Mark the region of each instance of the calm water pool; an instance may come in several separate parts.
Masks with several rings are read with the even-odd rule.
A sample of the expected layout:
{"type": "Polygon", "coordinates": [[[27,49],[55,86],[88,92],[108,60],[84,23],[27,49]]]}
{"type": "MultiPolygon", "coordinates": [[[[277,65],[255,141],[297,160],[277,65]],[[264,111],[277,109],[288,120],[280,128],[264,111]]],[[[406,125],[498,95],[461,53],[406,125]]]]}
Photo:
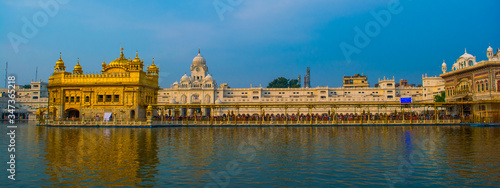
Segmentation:
{"type": "MultiPolygon", "coordinates": [[[[24,124],[18,126],[16,142],[16,181],[7,180],[8,172],[4,170],[0,181],[3,186],[14,187],[45,186],[125,186],[156,187],[175,186],[198,187],[312,187],[387,187],[392,186],[399,187],[484,186],[500,186],[500,128],[478,128],[451,126],[331,127],[270,127],[266,128],[250,127],[237,128],[233,127],[169,128],[87,128],[41,127],[24,124]]],[[[3,124],[1,140],[3,147],[0,154],[4,169],[9,167],[5,164],[8,160],[7,145],[9,141],[6,134],[7,128],[3,124]]]]}

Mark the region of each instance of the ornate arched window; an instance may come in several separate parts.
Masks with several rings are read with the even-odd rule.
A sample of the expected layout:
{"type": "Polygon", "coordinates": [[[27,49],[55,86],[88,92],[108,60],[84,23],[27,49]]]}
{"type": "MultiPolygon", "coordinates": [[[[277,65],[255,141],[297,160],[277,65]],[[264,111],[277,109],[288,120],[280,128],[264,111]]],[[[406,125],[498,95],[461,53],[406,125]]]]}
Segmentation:
{"type": "Polygon", "coordinates": [[[209,103],[210,101],[210,97],[211,96],[207,95],[205,97],[205,103],[209,103]]]}
{"type": "Polygon", "coordinates": [[[181,102],[184,103],[188,102],[187,101],[187,96],[183,95],[181,98],[181,102]]]}
{"type": "Polygon", "coordinates": [[[195,94],[191,96],[191,100],[194,101],[195,100],[199,100],[199,95],[197,94],[195,94]]]}
{"type": "Polygon", "coordinates": [[[471,59],[469,62],[469,66],[473,66],[473,61],[471,59]]]}

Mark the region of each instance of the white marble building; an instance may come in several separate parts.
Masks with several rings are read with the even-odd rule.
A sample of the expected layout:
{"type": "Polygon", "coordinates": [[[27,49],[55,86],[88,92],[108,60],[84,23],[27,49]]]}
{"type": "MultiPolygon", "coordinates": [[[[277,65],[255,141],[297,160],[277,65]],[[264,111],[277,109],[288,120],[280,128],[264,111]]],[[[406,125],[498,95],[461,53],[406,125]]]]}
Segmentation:
{"type": "MultiPolygon", "coordinates": [[[[28,88],[26,88],[22,85],[15,85],[16,96],[15,100],[16,112],[22,114],[26,114],[22,116],[29,116],[30,121],[35,119],[34,114],[38,108],[43,108],[48,106],[48,91],[46,87],[48,84],[42,81],[43,80],[35,81],[32,80],[28,88]]],[[[3,88],[5,89],[0,89],[1,97],[1,101],[8,101],[9,99],[7,95],[10,90],[3,88]]],[[[1,106],[2,112],[1,110],[2,117],[8,114],[6,110],[7,108],[7,103],[2,102],[0,106],[1,106]]]]}
{"type": "MultiPolygon", "coordinates": [[[[265,88],[261,87],[237,88],[230,88],[225,82],[219,86],[216,81],[209,73],[208,67],[205,59],[200,52],[193,60],[190,70],[190,74],[185,73],[178,82],[173,83],[170,88],[165,88],[160,90],[158,96],[158,104],[207,104],[260,103],[325,103],[329,102],[342,103],[352,103],[369,102],[373,103],[396,102],[400,101],[400,97],[412,97],[414,102],[427,101],[433,102],[433,96],[441,91],[444,87],[444,83],[440,77],[431,77],[423,76],[423,87],[405,86],[396,87],[394,78],[390,79],[384,78],[378,80],[378,87],[353,88],[341,87],[287,88],[265,88]]],[[[383,113],[375,107],[371,109],[352,109],[350,108],[338,109],[337,113],[359,113],[364,110],[374,113],[378,112],[383,113]]],[[[180,114],[189,115],[193,114],[195,110],[205,115],[209,114],[210,109],[182,109],[180,114]]],[[[259,113],[259,109],[240,109],[238,113],[245,114],[251,114],[259,113]]],[[[266,109],[266,113],[273,114],[280,114],[284,113],[284,109],[266,109]]],[[[312,110],[314,114],[320,114],[327,113],[329,109],[316,108],[312,110]]],[[[289,114],[295,113],[300,110],[300,113],[307,114],[307,109],[295,109],[289,108],[289,114]]],[[[226,108],[214,113],[214,115],[220,115],[227,112],[226,108]]]]}

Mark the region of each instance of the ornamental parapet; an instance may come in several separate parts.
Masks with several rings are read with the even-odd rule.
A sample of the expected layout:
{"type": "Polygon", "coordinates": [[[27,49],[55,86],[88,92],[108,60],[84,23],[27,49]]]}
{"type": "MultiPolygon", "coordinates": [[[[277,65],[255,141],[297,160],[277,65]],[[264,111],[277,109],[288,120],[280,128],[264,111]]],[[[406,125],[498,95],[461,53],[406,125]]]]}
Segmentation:
{"type": "Polygon", "coordinates": [[[66,79],[77,78],[123,78],[130,77],[130,73],[126,72],[127,73],[109,73],[91,74],[74,74],[64,75],[65,80],[66,79]]]}

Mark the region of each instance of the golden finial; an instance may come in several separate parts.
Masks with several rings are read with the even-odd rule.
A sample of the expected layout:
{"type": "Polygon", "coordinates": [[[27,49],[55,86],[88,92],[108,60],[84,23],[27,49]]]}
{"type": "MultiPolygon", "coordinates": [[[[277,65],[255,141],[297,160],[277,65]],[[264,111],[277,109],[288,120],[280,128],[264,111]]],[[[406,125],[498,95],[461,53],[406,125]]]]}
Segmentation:
{"type": "Polygon", "coordinates": [[[77,63],[79,66],[79,58],[77,58],[77,63]]]}
{"type": "Polygon", "coordinates": [[[123,52],[123,48],[122,48],[120,43],[121,53],[120,51],[120,56],[123,57],[124,56],[123,52]]]}
{"type": "Polygon", "coordinates": [[[201,49],[199,47],[199,54],[201,54],[201,49]]]}
{"type": "Polygon", "coordinates": [[[60,52],[60,59],[61,61],[62,52],[60,52]]]}
{"type": "Polygon", "coordinates": [[[136,51],[136,58],[138,58],[138,51],[136,51]]]}
{"type": "Polygon", "coordinates": [[[153,57],[152,64],[153,66],[154,64],[154,59],[153,57]]]}

